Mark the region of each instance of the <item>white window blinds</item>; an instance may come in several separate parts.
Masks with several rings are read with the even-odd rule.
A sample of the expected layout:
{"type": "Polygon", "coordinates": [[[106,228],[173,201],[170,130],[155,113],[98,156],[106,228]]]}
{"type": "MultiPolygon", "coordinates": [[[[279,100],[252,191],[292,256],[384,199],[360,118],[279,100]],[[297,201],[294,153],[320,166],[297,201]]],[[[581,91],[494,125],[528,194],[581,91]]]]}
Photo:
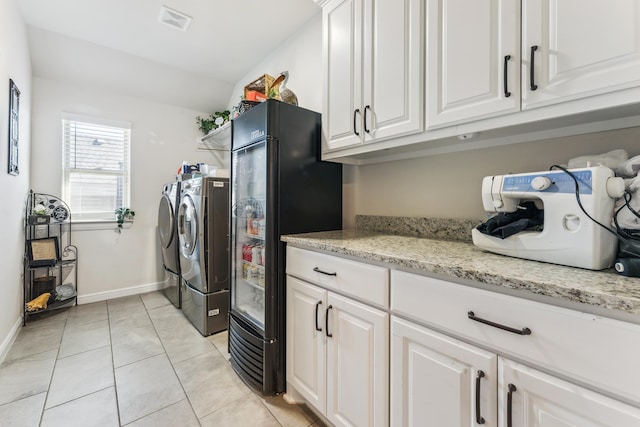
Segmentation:
{"type": "Polygon", "coordinates": [[[62,124],[63,136],[63,198],[69,203],[74,220],[115,220],[114,210],[120,207],[130,207],[130,125],[120,126],[106,125],[90,119],[79,120],[63,116],[62,124]]]}

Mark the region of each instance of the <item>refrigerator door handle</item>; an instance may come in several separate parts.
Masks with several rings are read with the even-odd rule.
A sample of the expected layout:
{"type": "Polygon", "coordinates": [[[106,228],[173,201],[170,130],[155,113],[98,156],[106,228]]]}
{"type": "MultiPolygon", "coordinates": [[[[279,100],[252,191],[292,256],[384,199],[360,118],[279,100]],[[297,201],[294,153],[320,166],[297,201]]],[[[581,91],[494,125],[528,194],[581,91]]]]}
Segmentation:
{"type": "Polygon", "coordinates": [[[332,337],[334,336],[330,333],[329,332],[329,314],[330,310],[334,307],[331,305],[329,305],[326,310],[325,317],[325,332],[327,337],[332,337]]]}
{"type": "Polygon", "coordinates": [[[315,309],[315,330],[321,332],[322,330],[322,328],[318,326],[318,315],[319,307],[322,303],[322,301],[318,301],[316,304],[315,309]]]}

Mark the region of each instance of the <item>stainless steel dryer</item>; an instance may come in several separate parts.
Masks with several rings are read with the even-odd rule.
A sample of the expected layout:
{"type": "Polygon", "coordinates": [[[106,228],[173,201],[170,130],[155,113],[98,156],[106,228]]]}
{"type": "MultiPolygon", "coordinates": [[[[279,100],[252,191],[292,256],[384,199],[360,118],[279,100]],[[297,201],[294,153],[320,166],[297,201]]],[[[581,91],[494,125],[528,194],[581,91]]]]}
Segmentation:
{"type": "Polygon", "coordinates": [[[198,177],[183,181],[178,216],[179,255],[181,272],[181,307],[185,315],[204,336],[226,330],[229,299],[229,182],[227,178],[198,177]]]}
{"type": "Polygon", "coordinates": [[[180,273],[179,250],[179,243],[177,233],[177,212],[180,199],[180,182],[178,181],[164,185],[158,209],[158,226],[163,265],[167,278],[167,285],[164,289],[165,296],[179,309],[181,304],[180,291],[180,273]]]}

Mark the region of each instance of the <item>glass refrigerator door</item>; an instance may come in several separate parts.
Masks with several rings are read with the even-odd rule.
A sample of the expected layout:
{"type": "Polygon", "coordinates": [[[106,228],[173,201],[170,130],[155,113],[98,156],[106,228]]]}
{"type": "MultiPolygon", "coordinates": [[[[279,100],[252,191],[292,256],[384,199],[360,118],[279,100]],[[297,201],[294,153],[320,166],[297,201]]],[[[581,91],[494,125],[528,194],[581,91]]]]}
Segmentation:
{"type": "Polygon", "coordinates": [[[232,195],[232,231],[231,254],[232,260],[231,309],[264,332],[265,314],[265,227],[267,179],[266,141],[232,153],[233,170],[232,195]]]}

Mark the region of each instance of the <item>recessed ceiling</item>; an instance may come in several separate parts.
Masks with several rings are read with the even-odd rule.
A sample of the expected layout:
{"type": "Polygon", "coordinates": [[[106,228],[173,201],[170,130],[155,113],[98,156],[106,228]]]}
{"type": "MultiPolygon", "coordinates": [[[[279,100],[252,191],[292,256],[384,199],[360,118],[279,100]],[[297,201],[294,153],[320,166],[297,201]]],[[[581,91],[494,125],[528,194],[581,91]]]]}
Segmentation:
{"type": "MultiPolygon", "coordinates": [[[[194,102],[183,106],[201,111],[214,111],[226,105],[236,83],[309,20],[320,13],[320,8],[311,0],[243,0],[237,1],[217,0],[58,0],[20,0],[18,3],[28,28],[34,76],[62,78],[66,75],[78,74],[79,61],[72,61],[77,55],[94,52],[93,56],[111,57],[110,66],[112,75],[123,76],[131,81],[130,85],[142,92],[154,90],[141,88],[146,82],[173,76],[183,84],[200,85],[200,90],[184,88],[186,92],[193,93],[194,102]],[[191,19],[188,31],[179,31],[158,21],[162,5],[191,19]],[[203,83],[208,88],[215,89],[216,99],[202,91],[203,83]],[[134,71],[145,69],[146,76],[135,76],[134,71]],[[70,58],[70,63],[60,61],[64,57],[70,58]],[[159,73],[155,78],[147,73],[159,73]],[[130,72],[128,62],[134,64],[130,72]],[[196,100],[196,96],[210,98],[196,100]]],[[[82,79],[88,82],[99,79],[105,86],[104,70],[90,64],[83,64],[82,79]]]]}

